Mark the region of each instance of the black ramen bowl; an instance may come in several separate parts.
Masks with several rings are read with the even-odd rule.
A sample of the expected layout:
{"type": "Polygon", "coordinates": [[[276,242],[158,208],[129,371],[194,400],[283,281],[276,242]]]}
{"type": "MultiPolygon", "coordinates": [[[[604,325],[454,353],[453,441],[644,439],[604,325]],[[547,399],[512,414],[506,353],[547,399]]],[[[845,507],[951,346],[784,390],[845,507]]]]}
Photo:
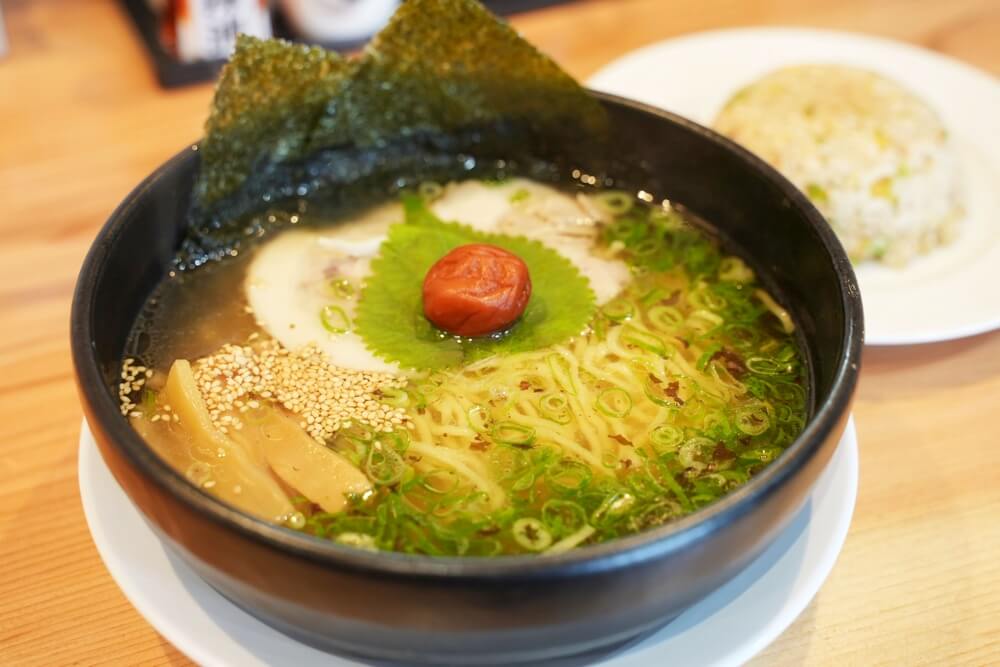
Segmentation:
{"type": "MultiPolygon", "coordinates": [[[[148,294],[166,273],[183,237],[198,152],[187,149],[160,168],[129,195],[100,232],[82,268],[72,307],[72,349],[83,408],[106,464],[159,537],[215,589],[246,611],[290,636],[322,649],[406,662],[472,665],[542,660],[609,647],[665,623],[740,572],[791,522],[833,453],[845,427],[858,375],[863,337],[862,308],[851,264],[826,222],[797,189],[759,159],[715,133],[677,116],[607,95],[595,94],[610,114],[616,137],[608,146],[578,146],[572,160],[586,160],[619,180],[680,203],[708,222],[756,268],[769,288],[779,295],[797,320],[812,376],[812,410],[805,430],[774,463],[725,498],[688,516],[640,534],[550,557],[440,558],[358,550],[267,523],[227,505],[194,486],[150,449],[120,414],[114,386],[128,333],[148,294]]],[[[351,186],[352,169],[341,169],[341,187],[351,186]]]]}

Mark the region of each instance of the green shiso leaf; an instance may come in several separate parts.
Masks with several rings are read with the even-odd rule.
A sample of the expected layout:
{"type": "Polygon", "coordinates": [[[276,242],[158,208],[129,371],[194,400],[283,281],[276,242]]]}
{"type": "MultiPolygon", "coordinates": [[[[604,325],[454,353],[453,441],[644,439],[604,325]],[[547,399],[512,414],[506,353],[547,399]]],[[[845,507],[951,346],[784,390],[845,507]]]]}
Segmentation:
{"type": "Polygon", "coordinates": [[[240,34],[233,55],[223,70],[217,85],[210,115],[206,123],[205,137],[200,146],[201,166],[196,193],[202,203],[209,204],[238,189],[259,162],[280,162],[303,155],[315,126],[327,103],[342,87],[350,63],[337,53],[275,39],[266,41],[240,34]]]}
{"type": "Polygon", "coordinates": [[[201,168],[195,190],[198,214],[208,219],[215,205],[240,193],[244,185],[264,191],[269,180],[259,177],[249,186],[248,177],[277,165],[294,165],[322,150],[378,146],[397,139],[514,123],[527,127],[538,136],[563,137],[601,131],[607,126],[603,108],[573,79],[475,0],[407,0],[359,58],[347,59],[323,49],[241,36],[218,84],[201,149],[201,168]]]}
{"type": "Polygon", "coordinates": [[[482,233],[460,224],[444,222],[436,217],[418,196],[405,196],[406,223],[391,226],[378,255],[371,263],[371,272],[361,293],[356,313],[355,328],[370,349],[385,359],[413,369],[439,369],[497,354],[528,351],[559,343],[582,332],[595,310],[594,295],[587,280],[565,257],[538,242],[519,237],[482,233]],[[532,282],[532,294],[522,318],[503,337],[459,340],[435,329],[423,315],[422,284],[425,274],[435,262],[452,249],[468,243],[491,243],[516,254],[527,264],[532,282]]]}

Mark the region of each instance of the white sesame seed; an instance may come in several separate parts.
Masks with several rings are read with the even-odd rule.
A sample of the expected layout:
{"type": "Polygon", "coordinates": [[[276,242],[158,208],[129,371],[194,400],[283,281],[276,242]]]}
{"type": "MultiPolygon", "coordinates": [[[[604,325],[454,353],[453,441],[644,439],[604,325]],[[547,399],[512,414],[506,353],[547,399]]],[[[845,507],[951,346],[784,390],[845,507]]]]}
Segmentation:
{"type": "MultiPolygon", "coordinates": [[[[213,354],[194,363],[195,380],[214,424],[225,434],[229,428],[241,429],[244,423],[236,416],[261,407],[261,399],[275,403],[296,414],[303,429],[320,442],[326,441],[343,428],[349,428],[354,421],[365,424],[377,431],[386,432],[404,424],[410,427],[404,410],[391,408],[380,401],[376,392],[384,388],[398,388],[405,385],[405,379],[388,374],[340,368],[329,363],[323,352],[313,345],[292,352],[272,340],[261,340],[252,346],[225,345],[213,354]]],[[[133,407],[130,396],[135,366],[123,366],[123,382],[118,390],[124,414],[133,407]]],[[[171,406],[162,406],[163,414],[156,415],[150,420],[179,421],[171,406]]],[[[248,340],[258,339],[256,332],[248,340]]]]}

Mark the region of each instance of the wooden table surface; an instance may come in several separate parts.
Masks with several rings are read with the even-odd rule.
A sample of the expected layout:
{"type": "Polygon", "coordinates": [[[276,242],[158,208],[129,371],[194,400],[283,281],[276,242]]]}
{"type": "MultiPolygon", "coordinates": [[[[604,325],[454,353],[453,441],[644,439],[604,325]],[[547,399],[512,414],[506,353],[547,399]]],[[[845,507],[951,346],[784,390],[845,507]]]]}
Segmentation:
{"type": "MultiPolygon", "coordinates": [[[[170,92],[159,90],[138,41],[112,0],[1,0],[11,47],[0,68],[0,664],[187,664],[187,660],[138,615],[112,581],[93,546],[82,514],[76,475],[80,411],[71,374],[68,339],[69,302],[78,267],[91,240],[118,201],[151,170],[198,135],[212,91],[208,84],[170,92]]],[[[759,665],[1000,664],[1000,426],[1000,332],[955,342],[896,349],[867,349],[855,410],[861,449],[861,486],[850,535],[833,573],[807,611],[758,659],[759,665]]],[[[1000,75],[1000,2],[993,0],[910,1],[772,0],[765,2],[651,0],[582,0],[577,3],[526,14],[513,20],[523,33],[580,78],[631,49],[685,32],[733,25],[790,24],[856,30],[914,42],[1000,75]]]]}

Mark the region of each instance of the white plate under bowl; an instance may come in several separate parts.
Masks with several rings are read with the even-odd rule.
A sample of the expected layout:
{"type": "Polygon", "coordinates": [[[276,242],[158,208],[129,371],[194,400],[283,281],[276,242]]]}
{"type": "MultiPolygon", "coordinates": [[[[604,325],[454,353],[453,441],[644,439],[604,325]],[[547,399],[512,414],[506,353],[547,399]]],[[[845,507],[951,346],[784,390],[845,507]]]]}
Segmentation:
{"type": "Polygon", "coordinates": [[[704,32],[669,40],[636,50],[602,68],[588,82],[591,87],[669,110],[708,126],[731,95],[769,71],[788,65],[807,63],[837,63],[869,69],[902,83],[937,110],[955,140],[962,161],[967,213],[957,242],[916,259],[902,269],[895,269],[868,262],[856,267],[865,309],[867,344],[894,345],[940,341],[982,333],[1000,327],[1000,157],[1000,80],[960,62],[911,45],[861,35],[821,30],[789,28],[750,28],[704,32]]]}
{"type": "MultiPolygon", "coordinates": [[[[830,572],[845,539],[855,504],[858,475],[857,436],[852,418],[833,458],[816,484],[804,508],[773,544],[743,572],[660,630],[592,663],[604,667],[640,667],[669,664],[700,666],[740,665],[767,646],[804,610],[830,572]]],[[[108,470],[85,422],[81,432],[78,473],[84,510],[95,545],[112,576],[136,609],[166,638],[198,664],[249,667],[276,665],[354,667],[377,664],[354,658],[329,655],[291,639],[248,615],[211,588],[160,542],[108,470]]]]}

